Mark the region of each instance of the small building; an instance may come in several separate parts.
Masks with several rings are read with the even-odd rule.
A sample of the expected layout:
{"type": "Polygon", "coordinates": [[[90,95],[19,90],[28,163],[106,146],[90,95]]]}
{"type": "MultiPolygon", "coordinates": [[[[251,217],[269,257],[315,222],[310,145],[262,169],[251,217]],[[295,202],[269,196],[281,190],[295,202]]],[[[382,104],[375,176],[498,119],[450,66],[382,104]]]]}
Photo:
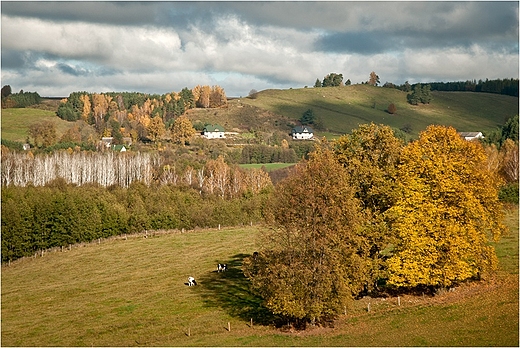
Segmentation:
{"type": "Polygon", "coordinates": [[[110,148],[114,139],[113,137],[102,137],[101,142],[106,148],[110,148]]]}
{"type": "Polygon", "coordinates": [[[225,131],[223,127],[217,124],[212,125],[210,124],[204,127],[202,134],[202,136],[208,139],[220,139],[225,138],[225,131]]]}
{"type": "Polygon", "coordinates": [[[482,133],[483,132],[458,132],[458,134],[466,140],[469,141],[477,139],[483,139],[484,137],[482,133]]]}
{"type": "Polygon", "coordinates": [[[127,150],[125,146],[126,145],[112,145],[112,150],[118,152],[126,152],[127,150]]]}
{"type": "Polygon", "coordinates": [[[311,127],[307,126],[297,126],[292,129],[291,135],[292,134],[293,139],[299,139],[308,140],[313,138],[313,130],[311,127]]]}

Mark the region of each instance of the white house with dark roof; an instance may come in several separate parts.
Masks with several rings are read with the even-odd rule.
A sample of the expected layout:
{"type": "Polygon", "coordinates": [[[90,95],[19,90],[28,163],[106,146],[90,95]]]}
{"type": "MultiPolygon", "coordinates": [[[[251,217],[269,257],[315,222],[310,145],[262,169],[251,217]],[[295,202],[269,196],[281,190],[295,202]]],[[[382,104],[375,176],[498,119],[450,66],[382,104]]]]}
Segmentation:
{"type": "Polygon", "coordinates": [[[209,124],[204,127],[202,134],[202,136],[208,139],[220,139],[225,138],[225,131],[223,127],[217,124],[211,125],[213,124],[209,124]]]}
{"type": "Polygon", "coordinates": [[[311,127],[307,126],[297,126],[292,129],[291,135],[292,134],[293,139],[297,139],[308,140],[313,138],[313,130],[311,127]]]}
{"type": "Polygon", "coordinates": [[[477,139],[483,139],[484,137],[482,133],[483,132],[458,132],[458,134],[466,140],[469,141],[477,139]]]}

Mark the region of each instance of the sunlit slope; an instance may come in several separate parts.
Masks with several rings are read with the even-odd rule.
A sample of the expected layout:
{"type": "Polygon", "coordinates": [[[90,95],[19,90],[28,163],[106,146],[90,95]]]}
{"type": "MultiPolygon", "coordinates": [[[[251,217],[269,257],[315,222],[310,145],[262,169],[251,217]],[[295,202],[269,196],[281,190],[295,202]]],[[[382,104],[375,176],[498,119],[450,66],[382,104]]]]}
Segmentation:
{"type": "Polygon", "coordinates": [[[349,132],[360,124],[373,122],[385,124],[397,128],[410,127],[414,135],[432,124],[450,125],[461,131],[488,131],[500,126],[510,117],[518,114],[518,98],[514,97],[494,94],[466,92],[432,92],[433,99],[430,104],[414,106],[409,104],[406,99],[407,93],[394,89],[361,85],[338,87],[289,89],[285,90],[266,90],[259,93],[256,99],[242,98],[241,103],[255,106],[292,119],[298,119],[309,108],[313,110],[315,114],[321,118],[326,128],[331,131],[341,133],[349,132]],[[397,107],[397,114],[391,115],[386,110],[391,102],[397,107]]]}

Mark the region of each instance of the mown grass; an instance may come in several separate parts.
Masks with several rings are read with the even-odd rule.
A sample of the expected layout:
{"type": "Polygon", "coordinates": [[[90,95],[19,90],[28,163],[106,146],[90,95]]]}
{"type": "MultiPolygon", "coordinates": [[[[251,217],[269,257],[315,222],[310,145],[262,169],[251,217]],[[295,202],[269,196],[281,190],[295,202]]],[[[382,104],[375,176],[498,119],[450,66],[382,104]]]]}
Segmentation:
{"type": "Polygon", "coordinates": [[[396,298],[362,298],[347,309],[347,316],[340,317],[333,328],[312,328],[304,332],[285,332],[268,325],[273,318],[261,304],[261,299],[249,293],[247,280],[240,270],[242,259],[257,249],[256,237],[261,229],[253,227],[205,230],[157,235],[147,238],[135,236],[78,246],[64,252],[49,252],[43,257],[23,259],[2,268],[2,345],[8,346],[309,346],[518,346],[518,207],[508,211],[505,221],[512,230],[497,246],[502,271],[496,279],[476,284],[464,284],[454,291],[428,297],[406,295],[401,297],[401,306],[397,306],[396,298]],[[228,273],[216,273],[217,262],[228,263],[228,273]],[[185,285],[190,274],[198,280],[199,286],[189,287],[185,285]],[[367,303],[371,302],[371,312],[367,311],[367,303]]]}
{"type": "Polygon", "coordinates": [[[45,121],[50,121],[55,125],[58,138],[59,139],[63,133],[74,125],[74,123],[65,121],[57,117],[55,111],[32,108],[12,108],[8,109],[2,109],[1,114],[1,138],[7,140],[21,142],[25,142],[29,135],[28,130],[31,125],[45,121]]]}

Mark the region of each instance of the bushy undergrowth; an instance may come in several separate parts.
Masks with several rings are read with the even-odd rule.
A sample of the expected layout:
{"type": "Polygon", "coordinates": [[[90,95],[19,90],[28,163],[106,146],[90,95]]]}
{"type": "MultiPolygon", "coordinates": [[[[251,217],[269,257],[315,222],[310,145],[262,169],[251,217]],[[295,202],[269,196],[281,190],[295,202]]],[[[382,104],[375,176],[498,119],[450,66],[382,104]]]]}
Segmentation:
{"type": "Polygon", "coordinates": [[[129,233],[135,233],[150,229],[192,229],[196,227],[209,227],[238,225],[261,221],[262,215],[262,208],[269,195],[268,191],[255,195],[250,194],[232,199],[224,199],[213,196],[204,196],[194,189],[169,185],[148,187],[140,183],[134,183],[129,188],[111,187],[107,188],[97,185],[76,186],[67,184],[62,180],[57,180],[45,187],[2,187],[2,214],[1,218],[2,236],[2,261],[14,260],[21,257],[33,255],[37,251],[129,233]]]}
{"type": "Polygon", "coordinates": [[[507,203],[511,203],[518,204],[519,202],[519,186],[518,182],[513,182],[515,183],[510,183],[502,187],[499,192],[499,197],[500,201],[507,203]]]}

